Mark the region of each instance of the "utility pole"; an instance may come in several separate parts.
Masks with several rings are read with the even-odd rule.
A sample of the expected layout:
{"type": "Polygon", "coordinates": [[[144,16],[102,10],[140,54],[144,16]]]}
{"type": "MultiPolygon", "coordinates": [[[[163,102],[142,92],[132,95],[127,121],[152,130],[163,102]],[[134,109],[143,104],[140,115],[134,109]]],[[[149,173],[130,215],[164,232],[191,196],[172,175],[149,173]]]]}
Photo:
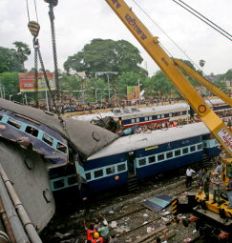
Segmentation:
{"type": "Polygon", "coordinates": [[[118,73],[119,72],[109,71],[99,71],[101,72],[96,72],[95,75],[95,77],[102,76],[104,76],[105,75],[107,79],[108,92],[108,96],[109,102],[111,101],[111,97],[110,86],[110,82],[109,75],[117,75],[118,73]]]}
{"type": "Polygon", "coordinates": [[[45,2],[49,4],[49,15],[51,27],[52,45],[53,51],[54,69],[55,79],[56,87],[56,91],[57,99],[60,100],[60,87],[58,73],[57,53],[56,46],[55,29],[54,18],[55,20],[54,12],[53,10],[56,5],[57,7],[58,1],[59,0],[44,0],[45,2]]]}

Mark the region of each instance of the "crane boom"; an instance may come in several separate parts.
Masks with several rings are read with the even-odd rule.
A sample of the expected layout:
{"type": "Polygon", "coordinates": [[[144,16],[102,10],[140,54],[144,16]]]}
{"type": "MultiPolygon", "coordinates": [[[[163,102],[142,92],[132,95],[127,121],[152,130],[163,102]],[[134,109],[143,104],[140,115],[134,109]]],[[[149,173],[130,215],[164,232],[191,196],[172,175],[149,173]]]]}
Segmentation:
{"type": "Polygon", "coordinates": [[[185,63],[182,61],[178,59],[173,59],[176,65],[180,67],[182,69],[189,75],[193,78],[200,84],[204,86],[209,90],[215,95],[220,98],[225,102],[231,106],[232,106],[232,99],[228,96],[222,91],[208,80],[205,78],[199,73],[193,69],[185,63]]]}
{"type": "Polygon", "coordinates": [[[152,35],[148,29],[144,25],[133,12],[131,8],[128,6],[124,0],[105,0],[139,42],[157,64],[161,69],[169,78],[173,83],[180,93],[187,101],[199,116],[211,132],[219,142],[224,148],[231,157],[232,155],[232,134],[222,121],[209,107],[204,100],[198,93],[191,84],[185,77],[172,59],[161,47],[159,44],[158,37],[152,35]]]}

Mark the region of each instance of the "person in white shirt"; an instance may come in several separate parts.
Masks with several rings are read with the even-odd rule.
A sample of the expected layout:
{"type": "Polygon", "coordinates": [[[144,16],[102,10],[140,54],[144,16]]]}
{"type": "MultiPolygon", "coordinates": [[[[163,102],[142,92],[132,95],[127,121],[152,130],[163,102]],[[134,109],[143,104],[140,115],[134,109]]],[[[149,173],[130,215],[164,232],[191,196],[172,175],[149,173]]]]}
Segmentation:
{"type": "Polygon", "coordinates": [[[186,188],[187,188],[191,187],[192,183],[192,177],[194,173],[196,173],[192,168],[188,167],[186,171],[186,188]]]}

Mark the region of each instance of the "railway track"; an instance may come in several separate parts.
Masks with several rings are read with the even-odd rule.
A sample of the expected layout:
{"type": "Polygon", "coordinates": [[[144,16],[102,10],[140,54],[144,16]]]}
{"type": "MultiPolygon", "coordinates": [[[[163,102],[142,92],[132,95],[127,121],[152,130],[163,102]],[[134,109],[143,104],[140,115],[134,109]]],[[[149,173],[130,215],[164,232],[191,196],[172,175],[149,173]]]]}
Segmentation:
{"type": "MultiPolygon", "coordinates": [[[[186,198],[185,177],[182,170],[182,174],[172,174],[161,177],[160,176],[142,184],[137,191],[127,194],[111,195],[95,201],[90,206],[89,214],[87,216],[83,213],[73,213],[70,215],[66,215],[58,219],[58,222],[67,222],[64,224],[57,223],[57,226],[51,225],[51,229],[47,230],[46,235],[52,235],[56,234],[56,228],[63,232],[67,232],[74,231],[69,235],[74,239],[78,239],[80,243],[85,237],[85,232],[83,226],[83,222],[85,219],[87,223],[94,222],[94,220],[100,216],[102,216],[106,218],[110,226],[116,222],[116,227],[110,227],[111,233],[115,235],[120,243],[127,242],[140,243],[145,242],[155,242],[156,237],[159,237],[164,240],[167,239],[169,243],[183,242],[183,239],[187,237],[192,229],[186,229],[182,232],[183,228],[182,224],[177,224],[171,221],[171,216],[164,215],[150,210],[143,205],[143,200],[159,195],[164,194],[184,200],[186,198]],[[164,219],[170,217],[170,222],[165,222],[164,219]],[[179,235],[183,235],[180,241],[179,235]]],[[[49,240],[43,242],[61,242],[49,236],[49,240]]],[[[197,184],[195,180],[195,187],[197,184]]]]}
{"type": "MultiPolygon", "coordinates": [[[[135,204],[131,203],[132,204],[125,203],[126,211],[127,212],[123,213],[123,206],[116,216],[112,217],[107,217],[110,224],[114,221],[117,221],[119,228],[123,232],[117,232],[117,237],[120,242],[125,242],[129,241],[138,242],[148,242],[156,237],[166,236],[162,238],[168,238],[172,237],[175,233],[173,229],[171,230],[167,228],[166,223],[162,220],[162,216],[159,212],[155,212],[148,209],[143,205],[143,201],[139,201],[141,202],[135,204]]],[[[176,183],[170,184],[165,186],[167,191],[168,191],[170,196],[174,197],[178,197],[186,191],[185,186],[185,180],[182,180],[176,183]],[[171,190],[173,192],[171,196],[170,194],[171,190]],[[175,188],[175,191],[172,189],[175,188]]],[[[165,194],[162,187],[162,189],[155,190],[153,195],[157,195],[161,193],[165,194]]],[[[171,215],[167,216],[173,219],[171,215]]]]}

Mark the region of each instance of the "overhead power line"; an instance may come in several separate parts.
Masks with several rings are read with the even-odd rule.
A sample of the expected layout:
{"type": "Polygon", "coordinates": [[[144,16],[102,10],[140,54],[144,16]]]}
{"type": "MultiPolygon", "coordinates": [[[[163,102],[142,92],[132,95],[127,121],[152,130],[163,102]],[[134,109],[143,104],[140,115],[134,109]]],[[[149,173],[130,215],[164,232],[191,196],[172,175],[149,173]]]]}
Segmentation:
{"type": "Polygon", "coordinates": [[[219,26],[216,24],[211,20],[206,17],[198,11],[193,8],[189,5],[184,2],[185,1],[179,0],[172,0],[172,1],[180,6],[193,15],[205,23],[219,33],[231,41],[232,41],[232,35],[224,29],[219,26]]]}

